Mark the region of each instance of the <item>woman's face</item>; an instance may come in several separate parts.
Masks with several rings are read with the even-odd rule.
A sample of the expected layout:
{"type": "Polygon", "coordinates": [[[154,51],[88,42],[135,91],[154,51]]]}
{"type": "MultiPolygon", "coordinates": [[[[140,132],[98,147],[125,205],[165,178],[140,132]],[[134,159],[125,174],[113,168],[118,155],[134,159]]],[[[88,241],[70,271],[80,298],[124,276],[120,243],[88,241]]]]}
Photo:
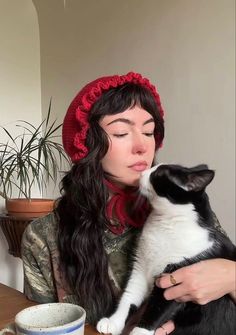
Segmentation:
{"type": "Polygon", "coordinates": [[[129,186],[136,186],[138,185],[141,172],[151,167],[154,157],[155,149],[154,128],[155,126],[153,117],[144,109],[136,105],[132,108],[128,109],[121,113],[114,115],[107,115],[100,121],[100,125],[108,135],[109,139],[109,147],[108,151],[102,160],[102,166],[105,172],[107,172],[111,174],[114,181],[122,187],[129,186]]]}

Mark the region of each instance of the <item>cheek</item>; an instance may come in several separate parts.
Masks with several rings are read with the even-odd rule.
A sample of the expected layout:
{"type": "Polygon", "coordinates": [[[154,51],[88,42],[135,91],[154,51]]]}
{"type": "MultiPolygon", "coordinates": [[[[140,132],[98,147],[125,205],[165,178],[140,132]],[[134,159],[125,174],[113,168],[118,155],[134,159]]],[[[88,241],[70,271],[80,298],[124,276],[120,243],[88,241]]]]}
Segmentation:
{"type": "Polygon", "coordinates": [[[115,176],[120,176],[127,172],[125,172],[125,167],[129,158],[129,152],[128,145],[126,145],[120,141],[113,141],[109,146],[108,150],[101,162],[102,164],[103,170],[115,176]]]}
{"type": "Polygon", "coordinates": [[[114,142],[110,143],[108,150],[104,158],[114,160],[118,160],[119,162],[119,157],[123,157],[128,146],[128,143],[123,143],[120,141],[112,141],[114,142]]]}
{"type": "Polygon", "coordinates": [[[147,151],[147,156],[150,162],[151,165],[152,163],[153,162],[156,150],[156,147],[154,139],[151,143],[148,143],[147,148],[148,148],[147,151]]]}
{"type": "Polygon", "coordinates": [[[124,150],[120,150],[119,146],[117,147],[113,145],[114,146],[110,146],[106,154],[102,160],[101,159],[102,166],[104,171],[112,173],[119,163],[120,163],[121,159],[121,158],[124,154],[124,150]]]}

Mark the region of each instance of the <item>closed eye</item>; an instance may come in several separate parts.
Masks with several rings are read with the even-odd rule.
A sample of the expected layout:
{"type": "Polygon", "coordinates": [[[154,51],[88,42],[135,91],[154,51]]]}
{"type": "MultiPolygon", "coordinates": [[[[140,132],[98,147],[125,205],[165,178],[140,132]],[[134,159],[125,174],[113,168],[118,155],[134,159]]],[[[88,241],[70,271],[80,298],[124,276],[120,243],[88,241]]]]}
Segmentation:
{"type": "Polygon", "coordinates": [[[113,134],[114,137],[120,138],[125,136],[129,133],[125,133],[121,134],[113,134]]]}
{"type": "Polygon", "coordinates": [[[152,137],[154,134],[154,132],[148,132],[150,133],[147,132],[143,134],[148,137],[152,137]]]}

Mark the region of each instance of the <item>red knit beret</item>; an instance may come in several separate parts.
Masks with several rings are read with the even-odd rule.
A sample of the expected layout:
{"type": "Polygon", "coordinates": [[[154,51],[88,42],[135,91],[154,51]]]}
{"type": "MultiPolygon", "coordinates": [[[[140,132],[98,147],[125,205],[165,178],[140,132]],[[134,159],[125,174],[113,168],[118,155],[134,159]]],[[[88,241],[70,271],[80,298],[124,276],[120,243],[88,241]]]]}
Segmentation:
{"type": "MultiPolygon", "coordinates": [[[[160,98],[154,85],[152,85],[148,79],[144,78],[138,73],[130,72],[125,75],[116,75],[99,78],[87,84],[75,97],[68,108],[63,124],[62,133],[63,145],[65,150],[73,162],[79,161],[79,160],[87,155],[88,149],[85,145],[86,136],[89,128],[88,115],[93,105],[105,91],[122,85],[126,83],[132,83],[141,85],[148,89],[153,95],[158,107],[161,117],[163,117],[164,113],[161,104],[160,98]]],[[[155,134],[155,137],[158,148],[161,144],[158,138],[158,134],[155,134]]]]}

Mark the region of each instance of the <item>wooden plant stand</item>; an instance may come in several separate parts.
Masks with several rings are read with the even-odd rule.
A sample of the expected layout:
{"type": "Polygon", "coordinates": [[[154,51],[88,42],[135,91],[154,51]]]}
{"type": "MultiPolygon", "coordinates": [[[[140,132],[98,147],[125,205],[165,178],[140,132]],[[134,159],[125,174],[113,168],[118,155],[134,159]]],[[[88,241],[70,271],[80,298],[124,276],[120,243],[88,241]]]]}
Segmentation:
{"type": "Polygon", "coordinates": [[[9,254],[13,255],[15,257],[21,257],[21,241],[23,233],[28,224],[34,219],[31,218],[17,217],[6,215],[8,214],[0,214],[0,225],[7,241],[9,249],[8,250],[9,254]]]}

